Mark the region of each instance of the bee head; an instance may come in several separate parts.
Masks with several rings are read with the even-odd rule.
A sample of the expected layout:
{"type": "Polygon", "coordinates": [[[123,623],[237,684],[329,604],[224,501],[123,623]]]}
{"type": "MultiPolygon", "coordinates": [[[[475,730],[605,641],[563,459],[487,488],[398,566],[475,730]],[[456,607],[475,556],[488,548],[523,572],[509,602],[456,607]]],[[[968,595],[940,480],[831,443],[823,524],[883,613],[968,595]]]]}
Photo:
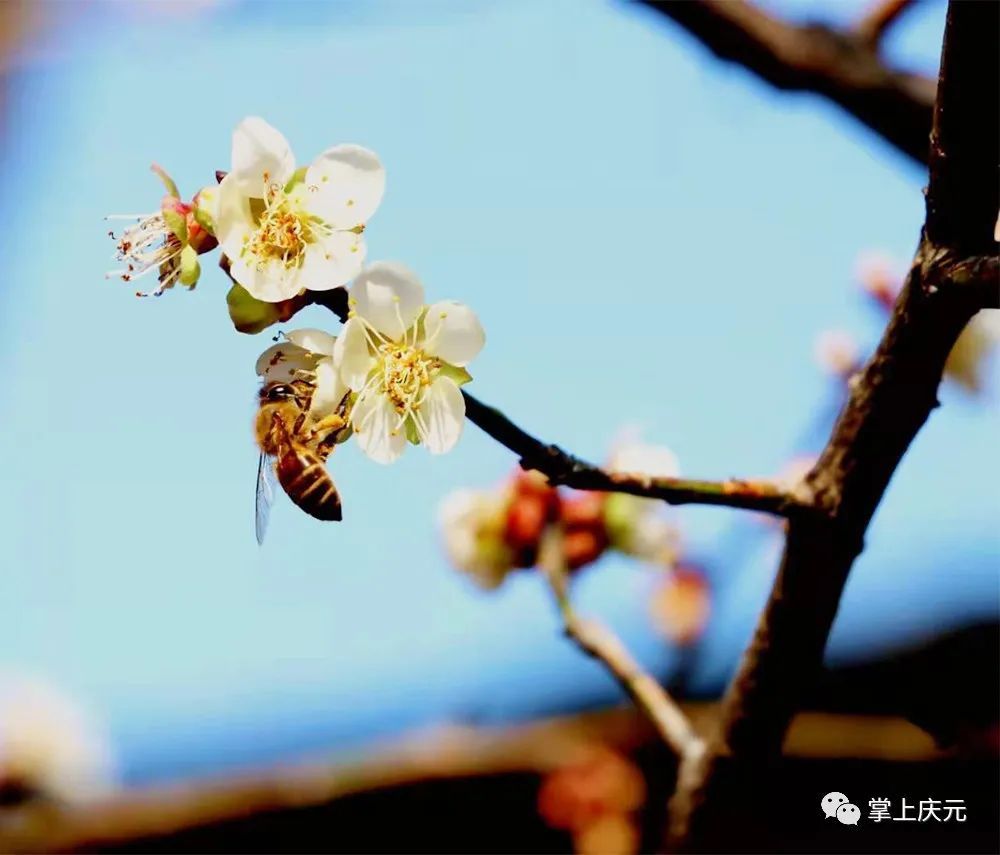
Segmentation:
{"type": "Polygon", "coordinates": [[[278,402],[290,399],[295,395],[294,389],[289,384],[283,383],[272,383],[262,388],[260,394],[261,401],[272,402],[278,402]]]}

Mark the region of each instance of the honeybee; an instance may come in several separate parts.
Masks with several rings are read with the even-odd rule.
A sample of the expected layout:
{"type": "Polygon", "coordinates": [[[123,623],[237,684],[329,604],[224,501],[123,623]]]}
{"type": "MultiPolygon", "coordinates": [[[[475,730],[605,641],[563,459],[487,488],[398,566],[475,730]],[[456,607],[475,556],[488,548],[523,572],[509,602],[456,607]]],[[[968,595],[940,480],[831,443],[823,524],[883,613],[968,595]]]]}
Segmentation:
{"type": "Polygon", "coordinates": [[[289,497],[300,509],[319,520],[336,521],[342,520],[342,507],[339,493],[324,464],[347,425],[343,408],[317,422],[310,422],[308,411],[314,386],[306,379],[297,378],[286,382],[266,383],[260,390],[258,411],[255,420],[255,437],[260,450],[256,494],[255,527],[258,544],[263,542],[274,492],[274,480],[278,482],[289,497]]]}

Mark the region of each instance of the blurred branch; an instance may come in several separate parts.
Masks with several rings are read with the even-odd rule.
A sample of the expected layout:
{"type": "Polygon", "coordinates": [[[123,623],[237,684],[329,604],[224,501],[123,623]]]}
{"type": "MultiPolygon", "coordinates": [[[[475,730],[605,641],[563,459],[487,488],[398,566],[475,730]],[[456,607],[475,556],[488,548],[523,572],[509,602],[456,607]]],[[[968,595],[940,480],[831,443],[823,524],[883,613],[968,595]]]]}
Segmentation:
{"type": "Polygon", "coordinates": [[[653,725],[660,738],[681,758],[699,753],[704,747],[691,724],[676,702],[660,684],[637,663],[618,636],[596,621],[580,617],[574,610],[568,594],[568,570],[565,564],[562,530],[552,525],[543,535],[539,550],[537,565],[542,571],[553,593],[563,622],[565,634],[587,655],[602,663],[653,725]]]}
{"type": "Polygon", "coordinates": [[[677,478],[651,477],[636,473],[617,473],[598,468],[551,444],[547,444],[530,435],[498,410],[483,403],[465,391],[467,417],[494,439],[519,456],[522,468],[540,471],[553,484],[584,490],[623,493],[662,500],[672,505],[691,504],[716,505],[752,510],[788,517],[809,507],[790,492],[772,482],[731,479],[719,482],[677,478]]]}
{"type": "Polygon", "coordinates": [[[793,714],[810,682],[819,672],[826,643],[851,566],[862,549],[867,527],[903,455],[937,403],[937,392],[945,362],[960,333],[978,310],[1000,303],[1000,285],[992,232],[998,206],[1000,136],[996,106],[1000,100],[996,34],[1000,28],[1000,4],[951,1],[949,8],[932,138],[926,226],[908,277],[876,353],[851,383],[850,394],[825,448],[803,487],[822,514],[790,519],[782,563],[753,638],[724,697],[720,726],[704,756],[685,765],[671,811],[671,845],[680,848],[702,845],[711,828],[713,805],[725,803],[727,786],[743,766],[759,764],[778,753],[793,714]]]}
{"type": "Polygon", "coordinates": [[[866,14],[859,20],[854,29],[855,35],[877,48],[889,30],[898,20],[902,14],[915,5],[915,0],[875,0],[866,14]]]}
{"type": "MultiPolygon", "coordinates": [[[[632,710],[618,709],[596,713],[580,714],[506,727],[447,726],[415,732],[353,760],[313,760],[213,779],[135,789],[96,804],[28,809],[20,822],[0,826],[0,852],[105,851],[125,846],[134,851],[167,851],[153,842],[194,829],[248,819],[256,815],[319,806],[360,793],[403,787],[430,781],[522,773],[544,775],[575,760],[596,743],[630,754],[657,741],[647,721],[632,710]]],[[[945,756],[921,729],[901,718],[813,713],[799,714],[788,738],[787,755],[811,758],[865,758],[919,763],[945,756]]],[[[684,704],[683,709],[699,732],[708,732],[717,712],[714,704],[684,704]]]]}
{"type": "MultiPolygon", "coordinates": [[[[685,28],[720,58],[742,65],[779,89],[816,92],[836,103],[919,163],[926,163],[935,89],[933,79],[887,67],[869,33],[837,30],[817,22],[798,26],[773,17],[745,0],[687,0],[683,3],[660,0],[637,0],[685,28]]],[[[901,11],[882,8],[882,23],[872,20],[864,26],[885,28],[901,11]]]]}

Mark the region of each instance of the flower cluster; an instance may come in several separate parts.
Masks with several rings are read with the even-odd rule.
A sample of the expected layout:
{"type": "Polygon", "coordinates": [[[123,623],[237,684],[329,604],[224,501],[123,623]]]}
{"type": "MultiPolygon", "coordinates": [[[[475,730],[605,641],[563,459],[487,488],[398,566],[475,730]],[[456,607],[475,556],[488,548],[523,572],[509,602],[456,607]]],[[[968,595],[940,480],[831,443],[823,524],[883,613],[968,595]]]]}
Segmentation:
{"type": "MultiPolygon", "coordinates": [[[[568,570],[578,570],[596,561],[610,548],[660,567],[670,568],[676,557],[678,539],[675,525],[661,513],[659,501],[626,495],[560,490],[550,485],[541,473],[518,471],[493,490],[463,490],[450,494],[442,504],[439,517],[445,548],[451,562],[484,589],[497,588],[514,569],[535,567],[544,533],[553,527],[560,529],[563,561],[568,570]]],[[[635,442],[621,443],[611,456],[607,467],[613,471],[663,476],[677,475],[677,461],[668,449],[635,442]]]]}
{"type": "Polygon", "coordinates": [[[128,281],[158,271],[157,295],[178,282],[193,288],[200,275],[198,255],[220,246],[223,266],[234,283],[227,300],[236,329],[253,333],[290,316],[309,302],[322,302],[322,294],[349,284],[348,317],[340,337],[311,329],[290,332],[258,359],[258,373],[266,384],[300,381],[295,390],[308,389],[308,414],[315,424],[343,417],[351,430],[337,434],[337,442],[353,436],[365,454],[382,464],[397,460],[408,442],[425,445],[434,455],[449,451],[460,438],[466,406],[459,386],[472,379],[466,368],[483,347],[485,336],[477,317],[468,307],[453,301],[426,302],[423,285],[415,273],[400,263],[380,261],[367,264],[364,233],[385,192],[385,171],[376,153],[357,145],[336,145],[322,152],[306,166],[299,167],[286,138],[261,118],[249,117],[233,133],[230,169],[216,187],[203,189],[189,204],[181,201],[175,182],[155,166],[168,191],[156,213],[134,217],[138,222],[118,238],[118,257],[124,267],[112,273],[128,281]]]}

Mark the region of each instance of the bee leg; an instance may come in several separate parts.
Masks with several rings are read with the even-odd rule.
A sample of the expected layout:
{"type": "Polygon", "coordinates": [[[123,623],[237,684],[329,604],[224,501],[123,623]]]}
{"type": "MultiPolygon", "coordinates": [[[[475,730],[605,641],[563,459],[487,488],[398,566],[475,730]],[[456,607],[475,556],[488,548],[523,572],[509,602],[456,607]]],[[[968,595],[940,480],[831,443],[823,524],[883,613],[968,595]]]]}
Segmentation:
{"type": "Polygon", "coordinates": [[[319,442],[323,442],[331,435],[339,432],[345,428],[347,423],[343,417],[333,412],[317,422],[312,428],[312,435],[315,440],[319,442]]]}

